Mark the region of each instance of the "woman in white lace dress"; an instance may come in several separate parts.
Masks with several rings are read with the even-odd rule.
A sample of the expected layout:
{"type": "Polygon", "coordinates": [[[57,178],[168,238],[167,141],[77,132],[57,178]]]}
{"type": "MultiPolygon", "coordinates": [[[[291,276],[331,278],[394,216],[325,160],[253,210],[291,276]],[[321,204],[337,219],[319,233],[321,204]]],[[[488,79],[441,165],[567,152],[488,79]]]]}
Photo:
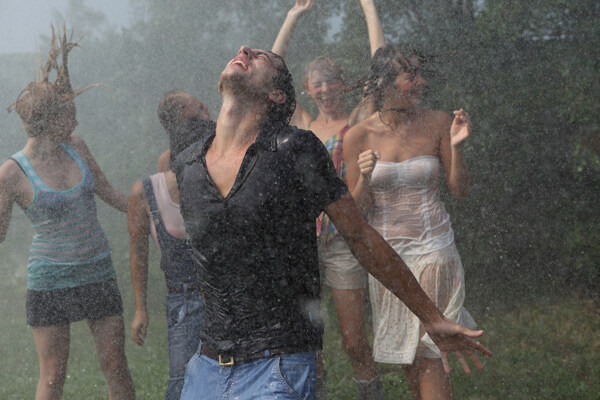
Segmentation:
{"type": "MultiPolygon", "coordinates": [[[[369,221],[401,256],[427,293],[448,318],[470,327],[476,325],[463,307],[464,289],[462,264],[454,243],[454,236],[449,216],[440,200],[438,178],[443,165],[448,187],[455,197],[464,198],[468,193],[469,177],[461,146],[472,130],[468,115],[464,110],[454,111],[454,119],[445,112],[421,108],[421,91],[425,82],[421,75],[421,59],[414,51],[405,52],[394,46],[389,45],[378,50],[373,57],[366,95],[375,101],[377,112],[351,129],[347,134],[343,148],[349,187],[359,206],[369,217],[369,221]]],[[[378,362],[400,364],[404,366],[410,389],[416,399],[447,399],[453,397],[447,365],[443,365],[439,350],[424,332],[417,317],[377,281],[371,277],[369,282],[374,324],[374,359],[378,362]]]]}

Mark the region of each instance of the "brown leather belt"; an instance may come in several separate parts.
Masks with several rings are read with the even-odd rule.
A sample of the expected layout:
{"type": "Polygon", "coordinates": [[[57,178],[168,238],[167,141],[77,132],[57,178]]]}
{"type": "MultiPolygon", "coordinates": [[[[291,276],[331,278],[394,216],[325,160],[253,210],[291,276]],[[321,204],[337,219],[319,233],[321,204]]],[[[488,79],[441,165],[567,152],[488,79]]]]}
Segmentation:
{"type": "Polygon", "coordinates": [[[219,366],[232,366],[236,363],[244,362],[286,354],[305,352],[308,350],[290,347],[286,348],[276,348],[250,354],[234,355],[218,354],[203,344],[200,350],[200,354],[219,362],[219,366]]]}

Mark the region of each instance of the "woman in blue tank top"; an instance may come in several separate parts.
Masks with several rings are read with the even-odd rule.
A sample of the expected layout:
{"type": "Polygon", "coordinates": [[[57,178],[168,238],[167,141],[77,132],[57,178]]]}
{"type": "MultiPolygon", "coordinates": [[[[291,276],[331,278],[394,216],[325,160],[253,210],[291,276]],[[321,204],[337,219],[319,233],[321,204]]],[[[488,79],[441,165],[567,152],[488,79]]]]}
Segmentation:
{"type": "Polygon", "coordinates": [[[69,328],[72,321],[87,320],[96,345],[100,366],[107,380],[110,399],[134,399],[135,393],[124,351],[124,329],[121,297],[117,286],[108,243],[98,221],[94,194],[98,196],[109,205],[124,213],[127,207],[127,198],[111,186],[82,139],[72,133],[77,125],[74,97],[88,88],[74,92],[71,87],[67,69],[67,57],[69,50],[78,44],[68,40],[64,30],[57,43],[53,28],[52,43],[49,58],[41,73],[41,79],[28,84],[10,109],[14,108],[20,117],[28,136],[27,144],[0,167],[0,241],[4,240],[9,225],[13,203],[19,205],[31,221],[36,232],[31,245],[28,264],[27,323],[31,326],[39,358],[40,373],[36,394],[36,399],[57,399],[61,397],[65,379],[70,340],[69,328]],[[51,70],[57,70],[56,82],[48,82],[51,70]],[[62,65],[58,67],[57,55],[62,53],[62,65]]]}

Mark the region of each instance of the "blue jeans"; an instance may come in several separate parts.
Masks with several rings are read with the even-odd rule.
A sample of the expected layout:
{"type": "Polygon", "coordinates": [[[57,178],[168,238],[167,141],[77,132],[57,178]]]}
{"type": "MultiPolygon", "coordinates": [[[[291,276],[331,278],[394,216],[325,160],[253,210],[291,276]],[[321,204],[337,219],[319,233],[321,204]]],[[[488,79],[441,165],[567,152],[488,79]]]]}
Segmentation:
{"type": "Polygon", "coordinates": [[[169,379],[167,389],[165,395],[165,400],[179,400],[184,381],[185,374],[187,363],[194,354],[199,345],[199,334],[203,323],[204,315],[204,305],[202,295],[199,291],[190,292],[184,291],[184,293],[168,294],[166,302],[166,312],[168,331],[169,375],[169,379]]]}
{"type": "Polygon", "coordinates": [[[220,366],[219,362],[202,355],[197,352],[192,358],[188,364],[181,400],[272,400],[305,400],[314,399],[316,375],[316,352],[308,352],[288,354],[239,363],[229,366],[220,366]]]}

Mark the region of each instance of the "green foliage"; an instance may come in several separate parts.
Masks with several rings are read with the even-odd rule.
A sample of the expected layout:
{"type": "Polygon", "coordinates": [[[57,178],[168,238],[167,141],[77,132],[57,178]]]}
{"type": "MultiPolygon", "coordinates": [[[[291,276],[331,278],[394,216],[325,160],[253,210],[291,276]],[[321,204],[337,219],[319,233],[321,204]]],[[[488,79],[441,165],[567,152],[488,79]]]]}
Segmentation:
{"type": "MultiPolygon", "coordinates": [[[[456,359],[451,355],[452,378],[456,398],[488,400],[519,399],[596,399],[600,388],[600,361],[598,355],[600,351],[598,305],[593,299],[565,296],[561,291],[554,291],[550,296],[519,301],[513,300],[504,305],[473,314],[486,331],[483,343],[494,351],[494,357],[484,360],[485,371],[474,371],[471,377],[463,374],[456,359]]],[[[4,322],[0,326],[0,346],[4,362],[0,364],[0,375],[4,378],[0,387],[0,399],[17,400],[34,397],[37,380],[37,357],[31,333],[25,323],[24,291],[5,285],[0,285],[4,295],[0,302],[4,322]]],[[[167,380],[166,322],[161,301],[164,294],[164,287],[150,287],[161,300],[151,304],[149,333],[144,347],[138,347],[127,337],[126,352],[138,398],[148,400],[163,399],[167,380]]],[[[85,323],[81,321],[71,326],[71,348],[63,399],[67,400],[92,399],[107,399],[107,389],[96,359],[92,337],[85,323]]],[[[352,368],[341,346],[331,295],[327,292],[324,299],[328,317],[324,342],[324,362],[328,371],[327,398],[333,400],[355,399],[356,389],[351,377],[352,368]]],[[[407,400],[411,398],[401,367],[392,365],[380,365],[385,398],[407,400]]],[[[132,320],[132,309],[125,308],[125,327],[132,320]]]]}
{"type": "MultiPolygon", "coordinates": [[[[436,73],[428,76],[427,105],[450,112],[463,106],[472,116],[475,130],[463,148],[473,178],[469,198],[459,203],[444,192],[465,269],[469,307],[486,315],[478,321],[488,330],[487,336],[497,354],[480,380],[456,379],[458,393],[477,393],[476,398],[533,398],[549,398],[557,380],[556,398],[590,398],[599,383],[584,373],[599,365],[583,342],[571,346],[566,338],[554,339],[541,351],[522,337],[533,334],[543,336],[560,331],[556,322],[526,316],[550,313],[557,319],[576,317],[572,330],[587,326],[573,302],[559,303],[568,313],[546,305],[543,309],[524,308],[521,314],[488,315],[486,310],[550,287],[569,285],[600,291],[600,201],[600,102],[600,4],[594,0],[539,0],[524,2],[511,0],[455,1],[377,0],[377,5],[388,41],[416,48],[431,56],[436,73]],[[509,329],[516,326],[524,326],[516,335],[509,329]]],[[[73,0],[66,16],[76,27],[75,37],[90,28],[81,48],[73,50],[69,65],[74,88],[101,81],[109,87],[90,90],[77,99],[79,126],[75,132],[83,137],[111,182],[126,193],[135,181],[154,172],[158,155],[167,147],[167,138],[156,118],[159,96],[173,88],[186,89],[207,103],[214,119],[221,103],[216,86],[222,69],[242,45],[269,49],[292,1],[268,0],[195,1],[131,0],[136,16],[132,26],[118,31],[105,24],[105,19],[86,8],[82,0],[73,0]]],[[[287,61],[300,94],[304,64],[321,54],[335,58],[343,65],[351,84],[366,74],[369,58],[368,41],[364,19],[357,0],[319,0],[313,11],[299,23],[290,44],[287,61]]],[[[7,284],[24,288],[28,246],[33,232],[23,213],[15,209],[7,241],[0,246],[1,270],[7,284]]],[[[110,241],[126,308],[132,309],[125,216],[100,205],[100,219],[110,241]]],[[[7,107],[33,77],[34,55],[0,55],[0,105],[7,107]]],[[[326,341],[326,361],[331,372],[332,398],[348,398],[355,393],[349,370],[334,329],[326,341]]],[[[27,138],[16,114],[0,117],[0,131],[3,135],[2,160],[22,148],[27,138]]],[[[31,342],[18,342],[30,352],[16,365],[15,387],[32,387],[36,363],[31,342]]],[[[385,369],[384,386],[398,388],[401,398],[409,398],[399,369],[385,369]]],[[[134,360],[133,372],[163,355],[128,349],[134,360]]],[[[153,258],[151,280],[157,288],[165,283],[153,258]]],[[[147,388],[156,388],[163,372],[151,368],[147,388]]],[[[299,95],[299,102],[310,111],[316,111],[309,98],[299,95]]],[[[162,310],[161,297],[153,303],[153,311],[162,310]]],[[[360,96],[358,92],[348,101],[351,108],[360,96]]],[[[85,385],[104,384],[97,377],[85,385]]],[[[395,388],[387,398],[397,398],[395,388]]]]}

